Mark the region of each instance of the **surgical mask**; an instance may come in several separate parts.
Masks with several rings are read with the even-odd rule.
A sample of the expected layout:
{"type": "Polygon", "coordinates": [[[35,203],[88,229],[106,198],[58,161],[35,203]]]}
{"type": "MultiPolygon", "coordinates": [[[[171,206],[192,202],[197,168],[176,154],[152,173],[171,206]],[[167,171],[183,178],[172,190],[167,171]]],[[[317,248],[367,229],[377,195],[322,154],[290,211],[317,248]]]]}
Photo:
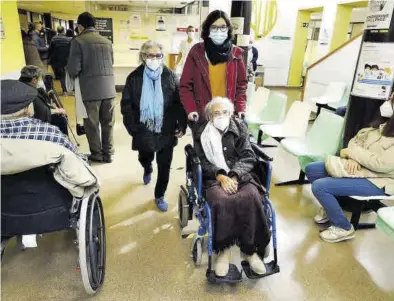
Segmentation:
{"type": "Polygon", "coordinates": [[[387,118],[391,118],[393,115],[393,107],[390,101],[386,101],[380,108],[381,116],[387,118]]]}
{"type": "Polygon", "coordinates": [[[160,67],[162,63],[162,59],[146,59],[146,63],[147,67],[153,71],[155,71],[160,67]]]}
{"type": "Polygon", "coordinates": [[[213,121],[213,125],[219,130],[223,132],[224,131],[228,128],[230,121],[230,117],[228,116],[218,116],[220,117],[216,117],[213,121]]]}
{"type": "Polygon", "coordinates": [[[193,39],[194,39],[194,32],[189,32],[187,33],[188,37],[188,38],[193,39]]]}
{"type": "Polygon", "coordinates": [[[211,31],[209,36],[215,45],[222,45],[228,37],[228,30],[227,30],[224,32],[223,32],[219,30],[215,32],[211,31]]]}
{"type": "Polygon", "coordinates": [[[41,88],[45,90],[46,90],[45,84],[44,84],[43,80],[39,80],[41,81],[38,81],[36,89],[37,87],[37,89],[41,88]]]}

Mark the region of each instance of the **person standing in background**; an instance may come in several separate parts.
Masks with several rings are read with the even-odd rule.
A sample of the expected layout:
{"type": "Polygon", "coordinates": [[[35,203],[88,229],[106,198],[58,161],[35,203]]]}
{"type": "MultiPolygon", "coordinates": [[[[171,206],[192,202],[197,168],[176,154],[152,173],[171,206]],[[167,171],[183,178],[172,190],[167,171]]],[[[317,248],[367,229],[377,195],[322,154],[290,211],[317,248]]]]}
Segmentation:
{"type": "Polygon", "coordinates": [[[116,95],[113,65],[114,60],[111,41],[99,35],[95,28],[95,17],[86,11],[78,16],[77,22],[80,34],[71,41],[70,53],[67,66],[67,70],[71,78],[79,78],[80,88],[83,102],[86,108],[88,118],[84,118],[84,125],[91,153],[89,159],[94,162],[100,162],[111,163],[114,152],[113,132],[113,128],[115,121],[115,99],[116,95]]]}
{"type": "Polygon", "coordinates": [[[179,53],[177,59],[175,69],[176,74],[180,76],[182,73],[186,59],[189,53],[191,48],[196,44],[195,32],[195,28],[194,27],[190,25],[187,29],[187,39],[181,42],[179,49],[179,53]]]}
{"type": "Polygon", "coordinates": [[[44,69],[44,66],[42,62],[37,48],[30,35],[26,34],[26,32],[22,30],[21,31],[22,39],[24,52],[25,60],[27,65],[32,65],[37,67],[42,70],[44,69]]]}
{"type": "MultiPolygon", "coordinates": [[[[190,121],[198,119],[199,125],[206,120],[204,112],[205,107],[214,97],[226,97],[234,104],[236,114],[240,117],[245,112],[246,104],[247,77],[245,64],[243,60],[243,50],[232,43],[232,35],[233,29],[228,15],[224,12],[219,10],[215,10],[208,15],[202,26],[202,31],[201,36],[204,41],[193,46],[186,60],[185,65],[180,82],[180,95],[182,103],[188,115],[190,121]]],[[[193,132],[195,127],[190,124],[193,132]]]]}
{"type": "Polygon", "coordinates": [[[32,40],[35,44],[40,56],[40,58],[44,66],[44,71],[47,71],[48,61],[48,48],[45,42],[45,38],[41,37],[42,25],[40,22],[29,23],[29,30],[28,34],[30,35],[32,40]]]}
{"type": "Polygon", "coordinates": [[[56,79],[59,79],[61,84],[62,89],[65,96],[67,95],[67,91],[65,83],[66,70],[64,69],[66,68],[70,50],[70,46],[71,38],[66,37],[64,27],[58,25],[57,30],[57,35],[51,39],[51,43],[49,47],[49,55],[50,63],[54,72],[56,79]]]}

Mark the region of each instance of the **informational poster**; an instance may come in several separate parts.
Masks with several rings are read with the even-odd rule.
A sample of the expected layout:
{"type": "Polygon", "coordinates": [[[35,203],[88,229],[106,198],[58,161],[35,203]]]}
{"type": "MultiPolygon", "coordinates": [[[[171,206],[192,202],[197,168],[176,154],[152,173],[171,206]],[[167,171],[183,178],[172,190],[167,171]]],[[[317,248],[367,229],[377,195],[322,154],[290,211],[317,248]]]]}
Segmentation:
{"type": "Polygon", "coordinates": [[[141,19],[141,15],[139,15],[135,14],[135,15],[130,16],[130,28],[135,30],[136,29],[141,29],[141,25],[142,23],[141,19]]]}
{"type": "Polygon", "coordinates": [[[163,16],[157,15],[156,18],[156,31],[166,31],[166,20],[165,16],[163,16]]]}
{"type": "Polygon", "coordinates": [[[97,16],[96,21],[96,29],[99,33],[101,35],[107,38],[113,43],[113,25],[112,18],[98,18],[97,16]]]}
{"type": "Polygon", "coordinates": [[[361,51],[354,84],[353,87],[352,94],[356,96],[387,100],[389,98],[394,78],[394,43],[371,43],[365,42],[362,47],[361,51]]]}
{"type": "Polygon", "coordinates": [[[5,39],[5,33],[2,19],[0,16],[0,39],[5,39]]]}
{"type": "Polygon", "coordinates": [[[231,19],[231,23],[233,27],[233,34],[243,34],[244,32],[244,18],[242,17],[232,17],[231,19]]]}
{"type": "Polygon", "coordinates": [[[367,13],[366,24],[366,29],[389,29],[393,13],[394,5],[394,1],[390,0],[370,0],[367,13]]]}

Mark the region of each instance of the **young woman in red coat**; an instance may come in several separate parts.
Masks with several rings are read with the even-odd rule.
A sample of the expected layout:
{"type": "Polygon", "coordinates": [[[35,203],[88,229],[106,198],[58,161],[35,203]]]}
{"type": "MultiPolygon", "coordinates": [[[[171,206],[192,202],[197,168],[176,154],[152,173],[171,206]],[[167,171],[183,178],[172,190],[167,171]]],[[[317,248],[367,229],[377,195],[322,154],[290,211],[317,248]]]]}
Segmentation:
{"type": "Polygon", "coordinates": [[[246,104],[246,95],[247,83],[246,70],[243,58],[243,50],[232,44],[232,27],[228,16],[224,11],[216,10],[209,14],[203,24],[201,36],[204,41],[193,46],[188,55],[180,81],[180,93],[181,101],[188,115],[188,119],[192,120],[196,118],[201,122],[205,121],[204,110],[206,104],[216,97],[225,97],[231,100],[234,104],[236,115],[240,115],[245,112],[246,104]]]}

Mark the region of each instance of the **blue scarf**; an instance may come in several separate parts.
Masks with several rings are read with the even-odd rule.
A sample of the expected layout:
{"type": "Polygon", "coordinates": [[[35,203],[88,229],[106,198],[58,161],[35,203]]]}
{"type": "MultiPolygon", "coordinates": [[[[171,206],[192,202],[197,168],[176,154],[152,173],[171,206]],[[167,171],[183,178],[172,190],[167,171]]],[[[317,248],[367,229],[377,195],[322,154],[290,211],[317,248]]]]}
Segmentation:
{"type": "Polygon", "coordinates": [[[161,84],[161,75],[163,71],[163,67],[159,67],[156,71],[154,71],[145,66],[144,70],[142,92],[140,104],[140,122],[146,125],[148,129],[157,133],[160,133],[162,129],[163,119],[163,94],[161,84]]]}

